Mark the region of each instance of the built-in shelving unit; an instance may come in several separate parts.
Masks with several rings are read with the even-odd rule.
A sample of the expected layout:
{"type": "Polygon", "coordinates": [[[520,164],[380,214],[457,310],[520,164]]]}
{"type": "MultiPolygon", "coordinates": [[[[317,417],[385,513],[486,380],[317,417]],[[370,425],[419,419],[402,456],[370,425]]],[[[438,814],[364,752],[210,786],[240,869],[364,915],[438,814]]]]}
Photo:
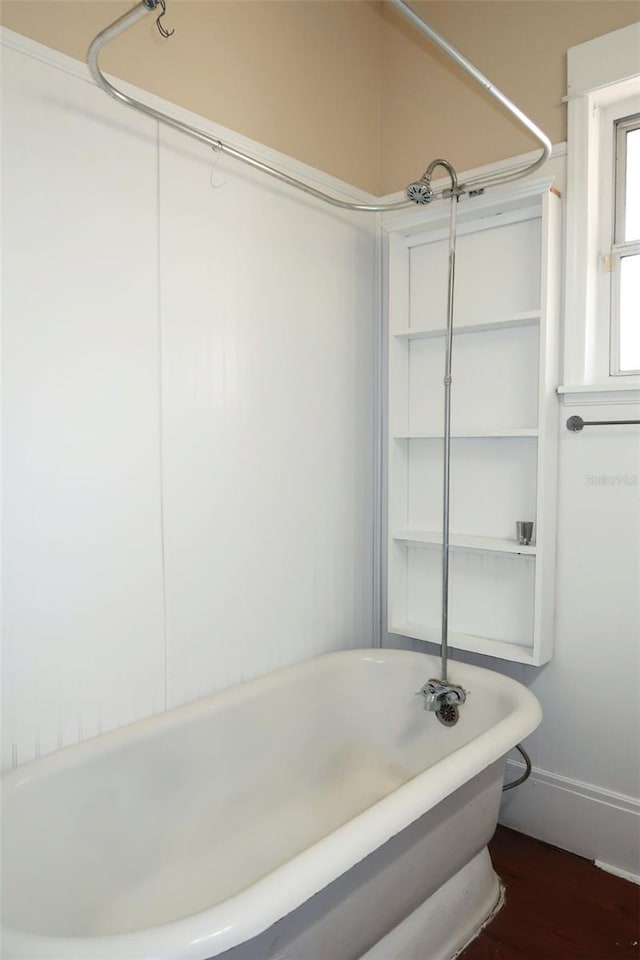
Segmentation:
{"type": "MultiPolygon", "coordinates": [[[[540,664],[550,659],[553,644],[558,356],[560,281],[560,199],[548,180],[522,186],[503,187],[459,203],[453,358],[451,473],[450,646],[529,664],[540,664]],[[534,520],[535,536],[532,545],[520,545],[516,537],[517,520],[534,520]]],[[[443,390],[448,246],[448,206],[442,203],[419,214],[396,214],[384,219],[389,241],[388,603],[388,631],[425,641],[440,642],[441,595],[443,390]]]]}

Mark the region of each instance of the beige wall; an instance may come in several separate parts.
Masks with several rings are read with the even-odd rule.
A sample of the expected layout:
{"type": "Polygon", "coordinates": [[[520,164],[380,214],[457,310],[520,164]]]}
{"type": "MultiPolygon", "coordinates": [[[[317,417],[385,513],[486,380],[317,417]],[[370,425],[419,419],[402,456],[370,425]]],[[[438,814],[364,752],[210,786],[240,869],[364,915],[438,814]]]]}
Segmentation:
{"type": "MultiPolygon", "coordinates": [[[[379,186],[379,96],[382,23],[378,0],[306,0],[294,2],[271,0],[168,0],[165,24],[177,32],[169,41],[160,39],[151,14],[106,49],[101,62],[107,70],[165,98],[376,194],[379,186]]],[[[84,61],[87,48],[94,34],[135,4],[118,0],[5,0],[0,7],[3,25],[84,61]]]]}
{"type": "MultiPolygon", "coordinates": [[[[384,4],[381,123],[383,138],[381,180],[382,193],[396,191],[422,171],[433,156],[446,156],[460,171],[533,149],[537,143],[456,65],[419,34],[391,6],[384,4]]],[[[566,94],[566,49],[640,19],[640,4],[634,0],[453,0],[446,2],[419,2],[412,4],[432,25],[538,124],[556,144],[566,139],[566,110],[560,99],[566,94]]]]}
{"type": "MultiPolygon", "coordinates": [[[[172,41],[161,41],[150,17],[135,27],[104,54],[104,65],[112,72],[159,95],[376,194],[391,192],[417,176],[435,155],[445,156],[462,170],[531,149],[535,144],[479,88],[386,4],[369,0],[171,0],[165,22],[177,31],[172,41]]],[[[416,0],[416,8],[534,119],[556,143],[566,138],[564,95],[566,48],[640,19],[638,0],[416,0]]],[[[116,0],[4,0],[1,21],[10,28],[82,60],[93,34],[133,4],[116,0]]]]}

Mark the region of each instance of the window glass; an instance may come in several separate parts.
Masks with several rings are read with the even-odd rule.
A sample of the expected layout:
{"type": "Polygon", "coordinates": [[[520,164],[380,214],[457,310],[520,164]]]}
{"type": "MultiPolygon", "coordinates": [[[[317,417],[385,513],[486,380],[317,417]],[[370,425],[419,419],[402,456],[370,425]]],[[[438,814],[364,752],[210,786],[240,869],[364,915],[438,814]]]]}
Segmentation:
{"type": "Polygon", "coordinates": [[[620,360],[620,372],[628,372],[640,370],[640,254],[622,257],[620,261],[619,314],[620,360]]]}
{"type": "Polygon", "coordinates": [[[624,242],[640,240],[640,128],[626,132],[626,167],[624,217],[625,231],[624,242]]]}
{"type": "Polygon", "coordinates": [[[610,372],[613,376],[640,373],[640,114],[635,114],[615,121],[615,222],[611,255],[611,341],[610,372]]]}

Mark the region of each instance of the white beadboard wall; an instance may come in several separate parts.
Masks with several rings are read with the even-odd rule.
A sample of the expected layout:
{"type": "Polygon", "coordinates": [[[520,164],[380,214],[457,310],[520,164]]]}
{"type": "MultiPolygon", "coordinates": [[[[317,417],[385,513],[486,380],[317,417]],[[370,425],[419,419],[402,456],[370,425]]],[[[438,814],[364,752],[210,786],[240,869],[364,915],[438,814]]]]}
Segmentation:
{"type": "Polygon", "coordinates": [[[225,159],[204,148],[113,102],[90,83],[82,65],[5,32],[2,60],[3,168],[3,764],[5,768],[262,673],[330,650],[374,643],[374,535],[377,317],[376,308],[376,236],[373,218],[339,213],[225,159]]]}

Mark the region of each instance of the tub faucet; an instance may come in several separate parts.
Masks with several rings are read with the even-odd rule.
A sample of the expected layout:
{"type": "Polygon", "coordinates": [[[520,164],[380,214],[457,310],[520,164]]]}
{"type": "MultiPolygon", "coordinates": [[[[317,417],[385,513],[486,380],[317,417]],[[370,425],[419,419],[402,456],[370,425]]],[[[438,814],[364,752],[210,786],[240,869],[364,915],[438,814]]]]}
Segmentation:
{"type": "Polygon", "coordinates": [[[466,691],[461,687],[436,679],[429,679],[415,695],[421,695],[424,699],[424,710],[435,712],[439,715],[443,712],[447,713],[446,707],[458,707],[466,701],[466,691]]]}

